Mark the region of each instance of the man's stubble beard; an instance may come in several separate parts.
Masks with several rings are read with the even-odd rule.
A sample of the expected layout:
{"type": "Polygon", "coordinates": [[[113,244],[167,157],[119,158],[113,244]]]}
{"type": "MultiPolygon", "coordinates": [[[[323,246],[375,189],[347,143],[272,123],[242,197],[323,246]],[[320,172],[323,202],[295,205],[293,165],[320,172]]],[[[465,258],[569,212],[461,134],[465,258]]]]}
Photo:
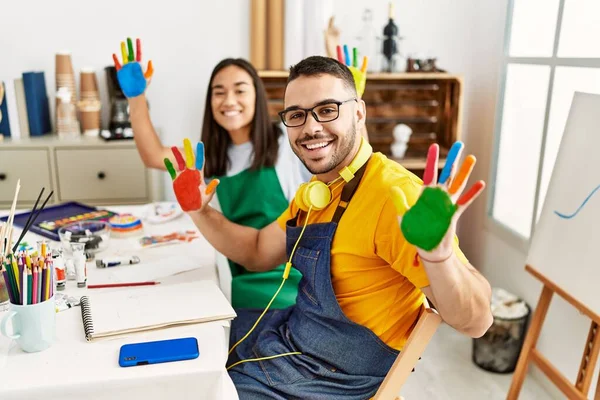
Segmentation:
{"type": "MultiPolygon", "coordinates": [[[[328,164],[324,167],[320,169],[312,169],[308,166],[306,161],[298,153],[296,148],[292,146],[292,149],[296,155],[304,165],[313,175],[324,174],[334,170],[344,160],[345,160],[352,150],[356,141],[356,125],[354,122],[350,130],[345,136],[348,140],[344,141],[342,144],[332,156],[328,164]]],[[[319,134],[309,138],[319,138],[319,134]]],[[[306,135],[303,140],[307,139],[306,135]]]]}

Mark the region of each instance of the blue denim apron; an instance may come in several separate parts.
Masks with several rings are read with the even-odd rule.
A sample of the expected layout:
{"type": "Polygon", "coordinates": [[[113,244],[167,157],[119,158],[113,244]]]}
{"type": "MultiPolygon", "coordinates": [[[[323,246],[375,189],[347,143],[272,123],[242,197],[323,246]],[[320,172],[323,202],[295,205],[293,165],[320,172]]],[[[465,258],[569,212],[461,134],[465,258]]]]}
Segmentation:
{"type": "MultiPolygon", "coordinates": [[[[353,322],[346,317],[338,303],[332,286],[330,265],[332,239],[345,208],[338,206],[332,222],[307,225],[291,262],[302,274],[295,306],[268,312],[252,334],[236,348],[229,358],[228,365],[242,359],[266,357],[299,350],[302,354],[240,364],[229,371],[241,399],[333,399],[364,400],[373,396],[398,355],[398,351],[388,346],[369,329],[353,322]]],[[[240,310],[232,325],[231,344],[235,343],[248,332],[263,310],[240,310]]],[[[303,227],[297,225],[297,217],[287,222],[286,236],[288,257],[303,227]]],[[[351,182],[345,185],[341,200],[350,200],[364,172],[364,165],[351,182]]]]}

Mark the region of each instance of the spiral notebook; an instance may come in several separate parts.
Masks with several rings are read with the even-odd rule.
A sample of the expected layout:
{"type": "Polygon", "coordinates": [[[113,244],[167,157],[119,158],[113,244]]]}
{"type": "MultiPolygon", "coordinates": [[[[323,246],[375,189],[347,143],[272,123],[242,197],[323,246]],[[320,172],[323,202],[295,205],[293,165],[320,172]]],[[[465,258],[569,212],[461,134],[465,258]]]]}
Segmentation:
{"type": "Polygon", "coordinates": [[[213,281],[196,281],[186,283],[122,288],[106,292],[97,292],[90,290],[88,295],[81,297],[81,308],[83,325],[86,339],[89,342],[100,339],[114,337],[139,332],[213,321],[228,320],[235,318],[236,314],[230,304],[217,286],[213,281]]]}

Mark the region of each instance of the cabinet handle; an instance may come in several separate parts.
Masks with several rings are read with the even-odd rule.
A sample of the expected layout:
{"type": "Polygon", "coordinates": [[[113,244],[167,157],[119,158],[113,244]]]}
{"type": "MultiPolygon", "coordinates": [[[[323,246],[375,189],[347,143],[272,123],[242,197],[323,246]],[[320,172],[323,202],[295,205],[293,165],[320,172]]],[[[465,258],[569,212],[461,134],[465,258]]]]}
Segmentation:
{"type": "Polygon", "coordinates": [[[104,179],[106,175],[105,174],[104,172],[98,172],[97,177],[100,179],[104,179]]]}
{"type": "Polygon", "coordinates": [[[6,180],[6,176],[7,177],[5,173],[0,173],[0,181],[2,181],[6,180]]]}

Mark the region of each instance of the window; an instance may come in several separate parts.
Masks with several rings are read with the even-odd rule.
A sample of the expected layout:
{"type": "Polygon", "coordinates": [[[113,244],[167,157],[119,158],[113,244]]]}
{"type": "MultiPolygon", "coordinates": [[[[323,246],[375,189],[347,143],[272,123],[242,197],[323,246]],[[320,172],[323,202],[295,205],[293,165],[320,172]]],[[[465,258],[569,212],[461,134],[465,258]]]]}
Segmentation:
{"type": "Polygon", "coordinates": [[[509,4],[503,71],[499,95],[494,172],[489,217],[518,237],[528,240],[540,215],[567,118],[574,92],[579,91],[600,94],[600,48],[594,39],[600,37],[600,0],[511,0],[509,4]]]}

